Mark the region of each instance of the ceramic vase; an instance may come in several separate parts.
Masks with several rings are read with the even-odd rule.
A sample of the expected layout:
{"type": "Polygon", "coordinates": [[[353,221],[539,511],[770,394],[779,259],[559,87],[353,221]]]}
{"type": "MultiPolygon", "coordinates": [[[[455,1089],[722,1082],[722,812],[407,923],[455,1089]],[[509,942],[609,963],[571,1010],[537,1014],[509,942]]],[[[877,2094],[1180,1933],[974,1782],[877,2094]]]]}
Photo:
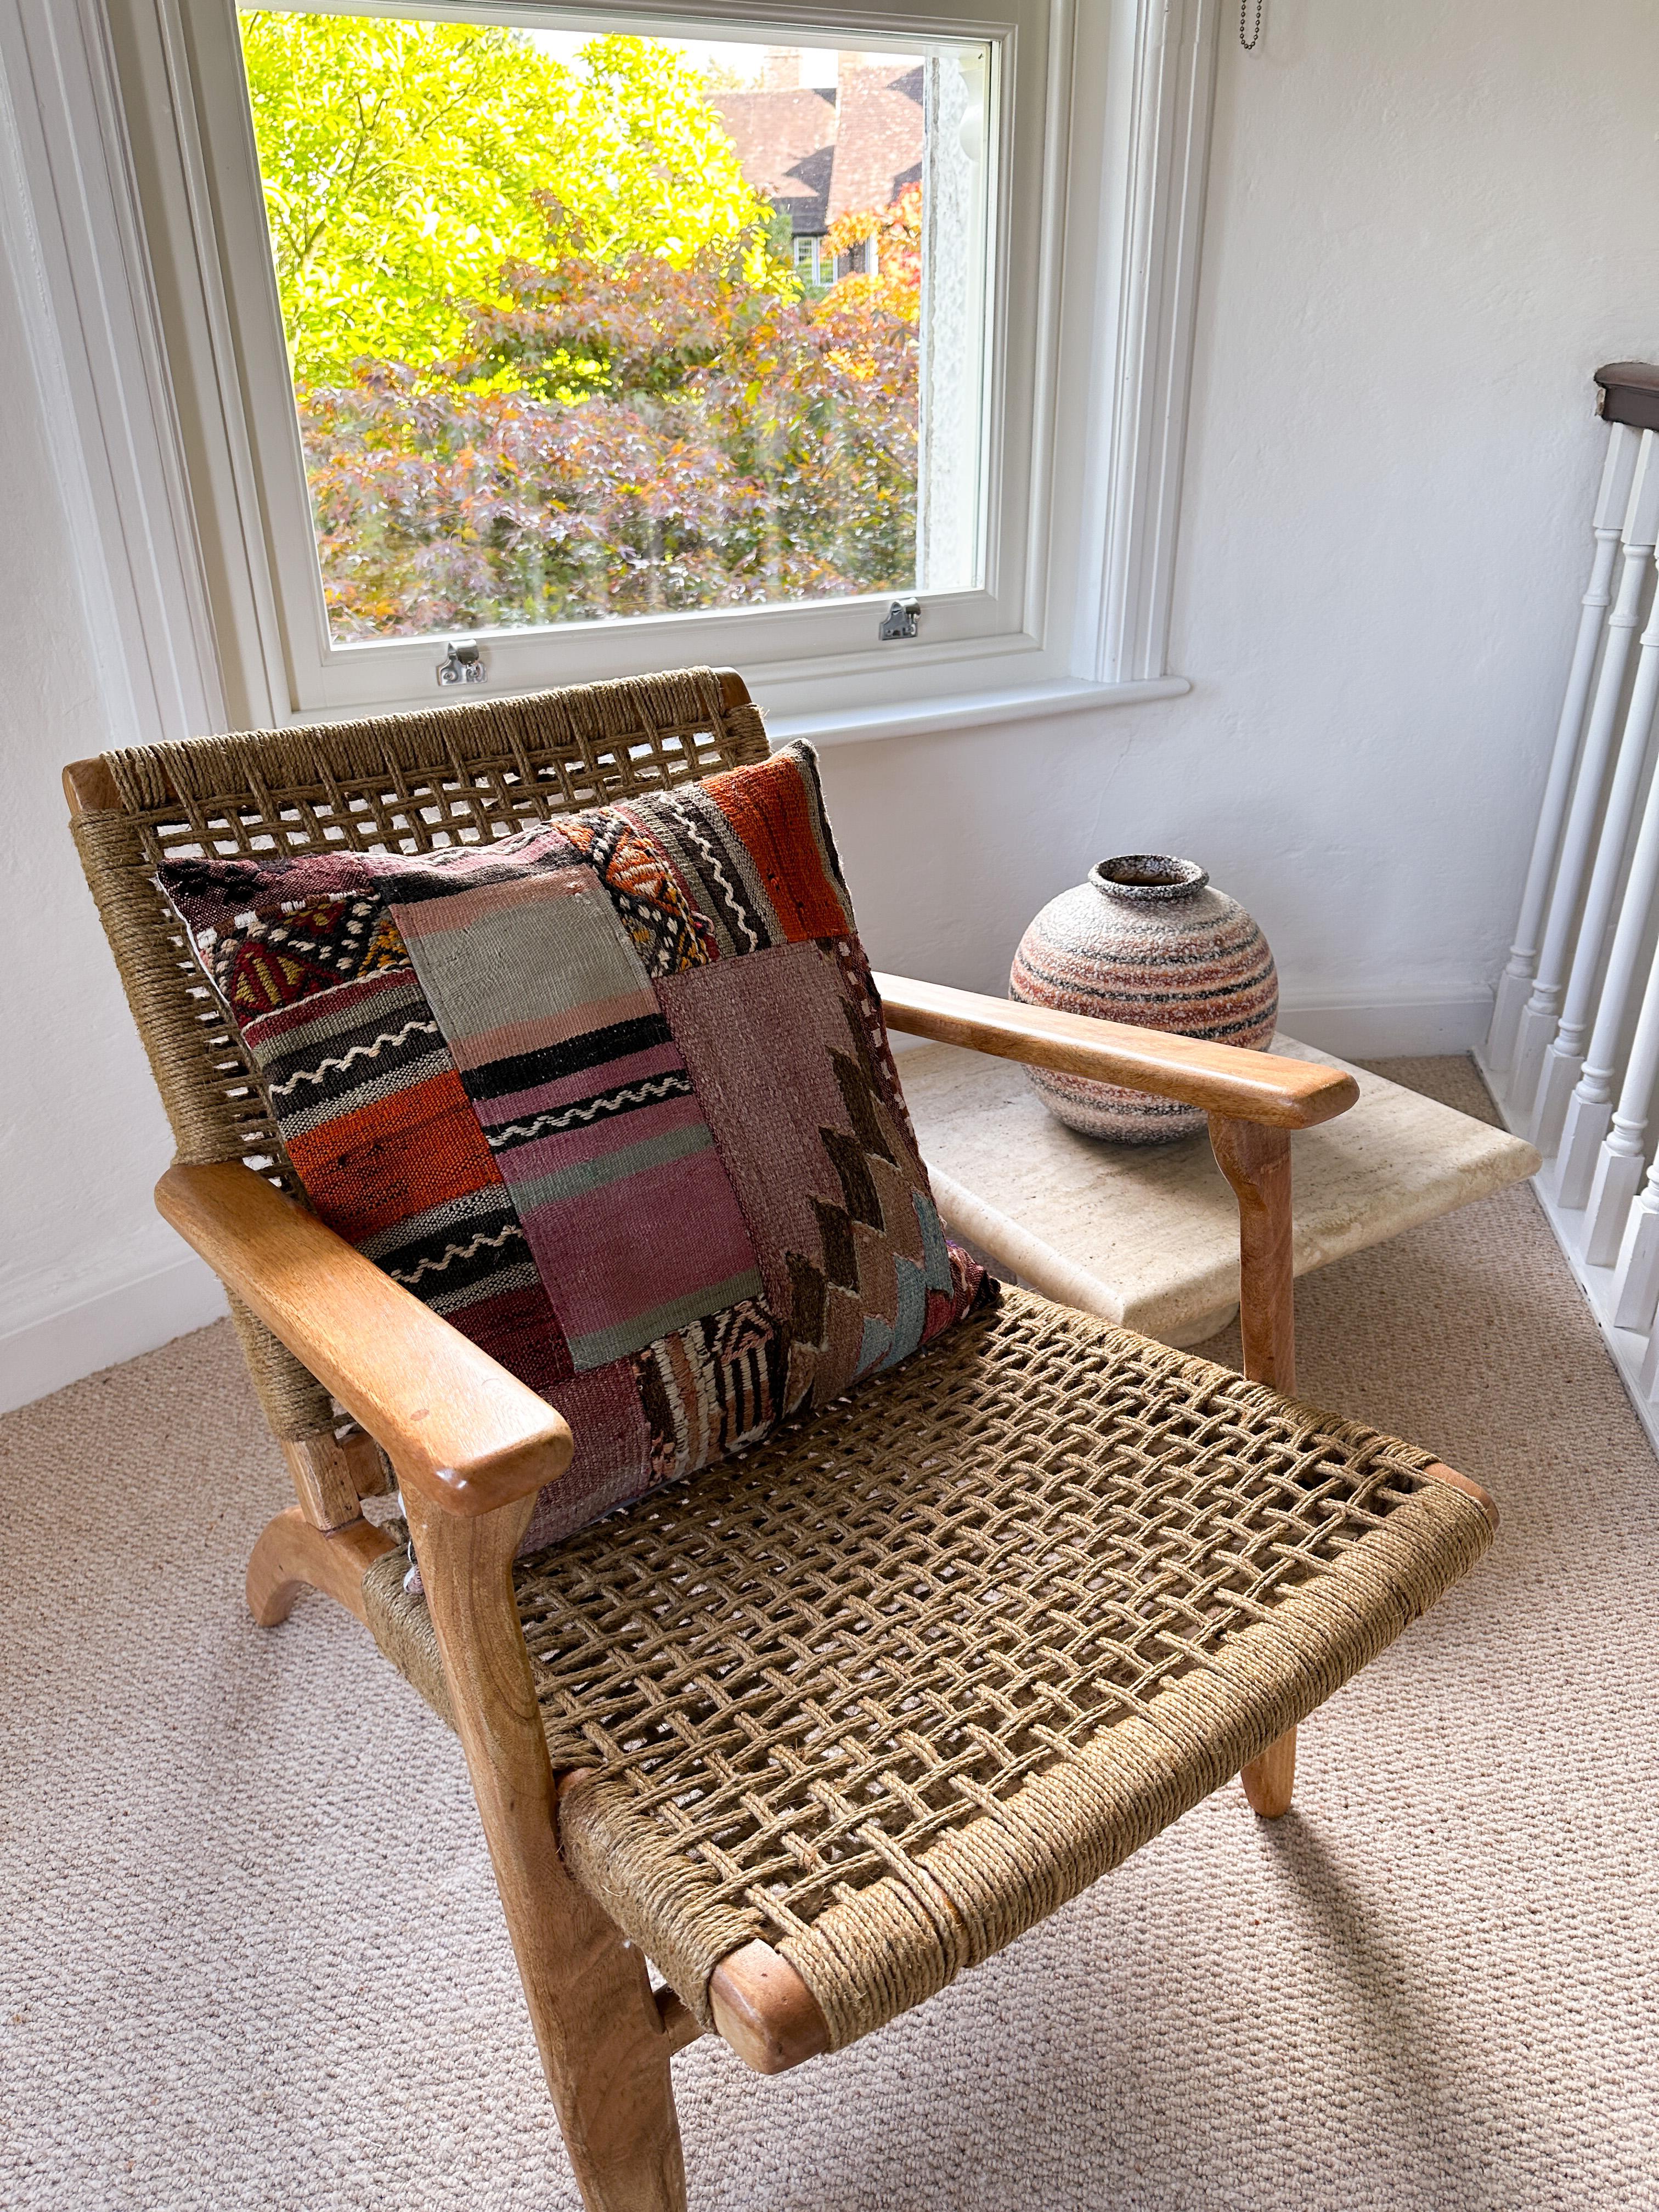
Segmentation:
{"type": "MultiPolygon", "coordinates": [[[[1236,900],[1210,886],[1206,871],[1188,860],[1162,855],[1125,855],[1099,862],[1085,884],[1059,896],[1036,915],[1021,941],[1010,976],[1010,996],[1029,1003],[1245,1047],[1266,1048],[1274,1034],[1279,988],[1273,957],[1260,928],[1236,900]]],[[[1065,1124],[1085,1134],[1127,1144],[1158,1144],[1188,1137],[1206,1126],[1203,1110],[1115,1085],[1029,1068],[1029,1079],[1050,1110],[1065,1124]]]]}

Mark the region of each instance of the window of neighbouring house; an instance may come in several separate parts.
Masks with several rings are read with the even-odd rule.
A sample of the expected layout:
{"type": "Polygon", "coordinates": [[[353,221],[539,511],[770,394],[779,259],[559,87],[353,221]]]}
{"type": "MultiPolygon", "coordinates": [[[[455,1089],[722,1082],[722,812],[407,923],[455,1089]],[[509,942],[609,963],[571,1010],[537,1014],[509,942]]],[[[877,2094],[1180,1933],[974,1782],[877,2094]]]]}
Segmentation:
{"type": "Polygon", "coordinates": [[[972,587],[981,577],[993,47],[960,39],[861,50],[510,24],[499,9],[434,21],[413,11],[240,6],[237,23],[329,643],[335,648],[429,636],[972,587]]]}

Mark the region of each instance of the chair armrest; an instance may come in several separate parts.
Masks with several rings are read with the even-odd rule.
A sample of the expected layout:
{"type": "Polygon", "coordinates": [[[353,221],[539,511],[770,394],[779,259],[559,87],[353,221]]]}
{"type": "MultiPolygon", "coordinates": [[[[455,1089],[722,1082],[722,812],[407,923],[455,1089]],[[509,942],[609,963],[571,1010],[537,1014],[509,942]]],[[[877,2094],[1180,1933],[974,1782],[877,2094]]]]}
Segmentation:
{"type": "Polygon", "coordinates": [[[1080,1015],[879,973],[875,977],[889,1028],[1066,1073],[1126,1085],[1180,1101],[1225,1117],[1291,1129],[1317,1125],[1348,1109],[1359,1096],[1354,1079],[1340,1069],[1080,1015]]]}
{"type": "Polygon", "coordinates": [[[386,1451],[402,1483],[448,1512],[475,1516],[527,1496],[563,1473],[574,1446],[568,1425],[549,1404],[330,1229],[257,1173],[236,1163],[173,1165],[156,1186],[156,1202],[163,1216],[386,1451]]]}

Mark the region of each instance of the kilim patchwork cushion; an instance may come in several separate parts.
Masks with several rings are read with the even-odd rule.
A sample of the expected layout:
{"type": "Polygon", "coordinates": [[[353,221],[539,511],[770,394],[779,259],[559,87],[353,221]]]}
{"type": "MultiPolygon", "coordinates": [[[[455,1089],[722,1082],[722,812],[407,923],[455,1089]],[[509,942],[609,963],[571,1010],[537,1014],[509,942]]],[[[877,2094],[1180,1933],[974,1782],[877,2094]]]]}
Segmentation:
{"type": "Polygon", "coordinates": [[[961,1316],[982,1288],[981,1271],[942,1234],[827,823],[812,751],[795,745],[764,762],[672,791],[528,828],[499,842],[415,855],[331,854],[263,865],[240,859],[176,861],[160,871],[198,954],[258,1067],[292,1164],[319,1217],[558,1407],[576,1438],[572,1468],[540,1498],[526,1548],[547,1543],[654,1484],[701,1468],[901,1359],[961,1316]]]}

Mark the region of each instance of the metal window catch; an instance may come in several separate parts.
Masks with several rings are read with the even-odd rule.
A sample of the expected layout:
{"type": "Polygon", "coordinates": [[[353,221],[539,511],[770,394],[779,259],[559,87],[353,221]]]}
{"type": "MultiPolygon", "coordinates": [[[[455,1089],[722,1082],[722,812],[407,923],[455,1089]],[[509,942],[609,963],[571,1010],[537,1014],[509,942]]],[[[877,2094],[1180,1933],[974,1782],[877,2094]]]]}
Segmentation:
{"type": "Polygon", "coordinates": [[[437,681],[441,686],[466,684],[483,684],[487,679],[479,644],[476,638],[460,638],[450,641],[444,659],[437,665],[437,681]]]}
{"type": "Polygon", "coordinates": [[[893,599],[879,626],[878,636],[881,641],[915,639],[919,634],[920,603],[915,596],[893,599]]]}

